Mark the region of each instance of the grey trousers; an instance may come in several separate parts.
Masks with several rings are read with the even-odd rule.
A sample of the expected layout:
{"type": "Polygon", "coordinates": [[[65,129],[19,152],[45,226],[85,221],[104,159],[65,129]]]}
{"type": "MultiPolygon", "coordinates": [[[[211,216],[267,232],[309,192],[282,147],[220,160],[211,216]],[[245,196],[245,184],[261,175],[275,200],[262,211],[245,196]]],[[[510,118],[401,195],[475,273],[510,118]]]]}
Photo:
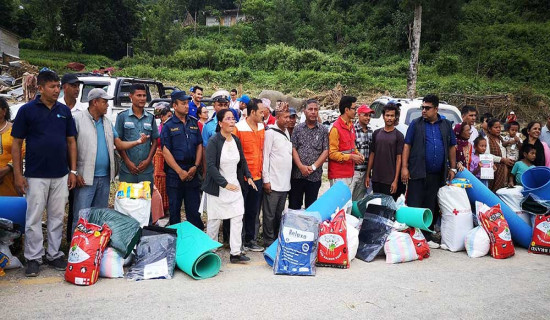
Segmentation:
{"type": "Polygon", "coordinates": [[[354,174],[350,188],[352,193],[352,201],[357,201],[363,199],[367,194],[371,194],[372,192],[372,185],[369,186],[368,191],[365,185],[365,179],[366,171],[360,171],[354,170],[354,174]]]}
{"type": "Polygon", "coordinates": [[[264,246],[267,247],[273,243],[277,239],[279,231],[281,221],[282,213],[285,207],[287,192],[271,191],[270,195],[264,192],[263,197],[263,232],[264,246]]]}
{"type": "Polygon", "coordinates": [[[58,178],[27,178],[28,186],[26,198],[27,198],[26,224],[25,231],[25,244],[24,257],[28,260],[40,260],[44,254],[42,224],[42,217],[45,208],[47,212],[47,238],[48,246],[46,254],[46,259],[53,260],[63,256],[63,252],[59,251],[62,238],[63,226],[63,220],[65,213],[65,208],[68,198],[69,191],[67,186],[68,176],[58,178]]]}

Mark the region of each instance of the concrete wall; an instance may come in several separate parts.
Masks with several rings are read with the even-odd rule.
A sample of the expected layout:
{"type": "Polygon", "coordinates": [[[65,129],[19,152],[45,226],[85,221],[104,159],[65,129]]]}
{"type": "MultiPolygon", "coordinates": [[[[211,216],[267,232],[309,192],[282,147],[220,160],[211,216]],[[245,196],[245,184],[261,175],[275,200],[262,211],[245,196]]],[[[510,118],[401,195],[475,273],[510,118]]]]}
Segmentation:
{"type": "Polygon", "coordinates": [[[3,53],[14,56],[19,57],[19,38],[14,34],[6,30],[0,28],[0,54],[3,53]]]}

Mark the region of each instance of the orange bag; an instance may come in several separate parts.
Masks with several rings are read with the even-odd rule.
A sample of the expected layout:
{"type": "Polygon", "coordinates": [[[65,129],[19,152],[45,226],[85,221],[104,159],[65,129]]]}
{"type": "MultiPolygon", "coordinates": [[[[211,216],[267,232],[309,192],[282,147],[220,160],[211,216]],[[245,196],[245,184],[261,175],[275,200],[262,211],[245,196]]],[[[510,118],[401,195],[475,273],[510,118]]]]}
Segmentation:
{"type": "Polygon", "coordinates": [[[106,223],[101,227],[97,225],[90,223],[83,218],[80,218],[74,232],[69,251],[68,262],[65,274],[65,280],[76,285],[83,285],[87,286],[96,283],[98,278],[101,259],[104,251],[109,241],[112,232],[106,223]]]}
{"type": "Polygon", "coordinates": [[[497,259],[504,259],[514,255],[515,251],[511,236],[510,230],[507,222],[503,215],[499,203],[488,210],[488,211],[479,213],[479,217],[480,223],[489,236],[490,240],[490,252],[493,257],[497,259]]]}

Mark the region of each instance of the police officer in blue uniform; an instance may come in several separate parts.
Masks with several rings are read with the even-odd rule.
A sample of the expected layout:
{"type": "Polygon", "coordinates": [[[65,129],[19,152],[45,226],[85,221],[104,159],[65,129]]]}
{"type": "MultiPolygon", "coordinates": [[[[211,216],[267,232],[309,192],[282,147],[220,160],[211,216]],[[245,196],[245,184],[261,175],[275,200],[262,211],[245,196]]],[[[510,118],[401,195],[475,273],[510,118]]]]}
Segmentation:
{"type": "Polygon", "coordinates": [[[189,102],[192,98],[183,91],[174,91],[171,96],[174,110],[174,115],[164,124],[161,135],[161,143],[164,157],[166,164],[165,168],[166,176],[166,187],[169,200],[170,224],[171,225],[181,222],[181,216],[180,214],[182,203],[184,203],[187,220],[201,230],[204,230],[204,225],[201,219],[198,211],[200,203],[200,185],[197,171],[198,167],[202,160],[203,151],[201,134],[198,125],[198,119],[189,115],[189,102]]]}

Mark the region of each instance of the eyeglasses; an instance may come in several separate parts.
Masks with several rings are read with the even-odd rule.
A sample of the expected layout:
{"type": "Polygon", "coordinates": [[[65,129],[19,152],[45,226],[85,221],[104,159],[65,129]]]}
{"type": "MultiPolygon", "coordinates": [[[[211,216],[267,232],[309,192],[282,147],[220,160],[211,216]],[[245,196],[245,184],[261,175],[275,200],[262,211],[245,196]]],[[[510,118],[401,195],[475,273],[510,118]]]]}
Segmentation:
{"type": "Polygon", "coordinates": [[[421,109],[424,110],[428,111],[429,110],[435,107],[431,106],[422,106],[421,109]]]}

